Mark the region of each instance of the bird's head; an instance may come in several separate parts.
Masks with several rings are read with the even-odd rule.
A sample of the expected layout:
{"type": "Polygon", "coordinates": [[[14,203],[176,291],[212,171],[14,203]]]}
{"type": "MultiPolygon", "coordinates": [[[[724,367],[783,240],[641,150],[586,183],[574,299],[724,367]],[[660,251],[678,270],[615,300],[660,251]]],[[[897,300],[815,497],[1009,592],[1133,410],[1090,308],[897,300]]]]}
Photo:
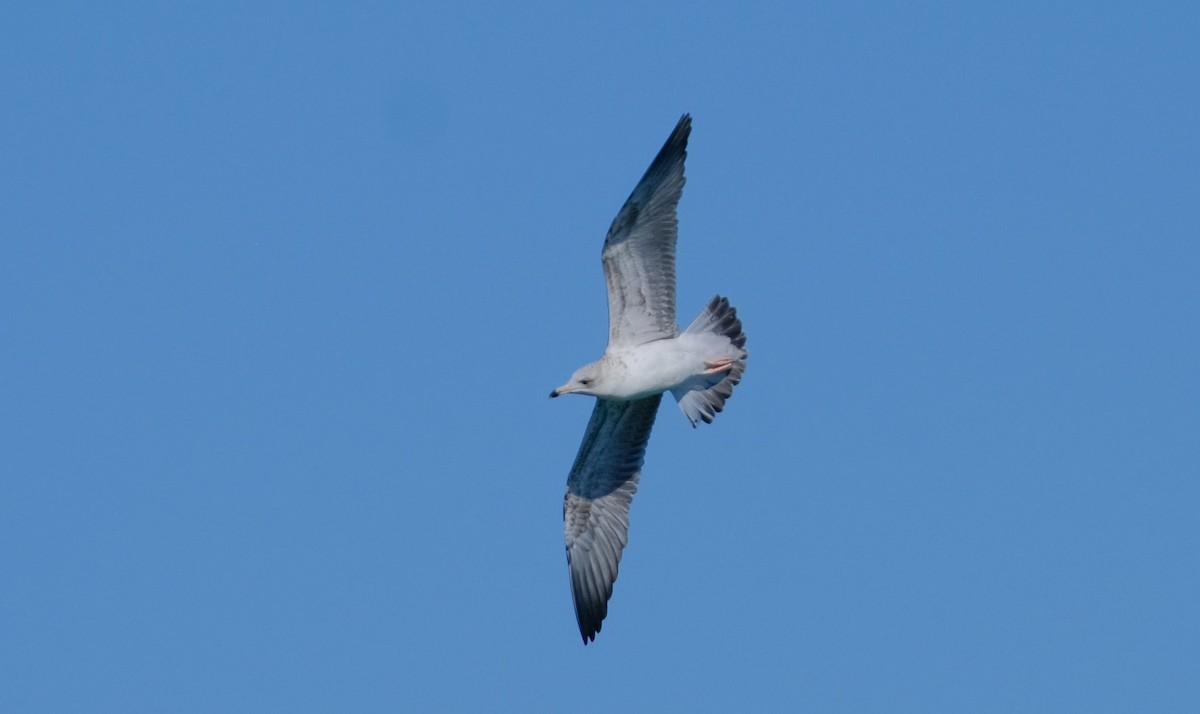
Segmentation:
{"type": "Polygon", "coordinates": [[[599,363],[591,363],[581,368],[575,372],[567,383],[553,390],[550,394],[551,399],[564,394],[576,393],[597,396],[597,390],[601,381],[601,371],[599,363]]]}

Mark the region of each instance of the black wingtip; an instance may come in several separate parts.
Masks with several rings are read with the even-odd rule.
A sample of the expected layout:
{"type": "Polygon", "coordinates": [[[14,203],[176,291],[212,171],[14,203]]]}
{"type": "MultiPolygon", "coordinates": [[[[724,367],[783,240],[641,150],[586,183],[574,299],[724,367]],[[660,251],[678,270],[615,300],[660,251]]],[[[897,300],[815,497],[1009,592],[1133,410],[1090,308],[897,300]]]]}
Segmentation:
{"type": "Polygon", "coordinates": [[[594,641],[601,628],[602,622],[597,624],[593,627],[589,627],[582,624],[580,626],[580,631],[583,643],[585,646],[594,641]]]}
{"type": "Polygon", "coordinates": [[[681,145],[685,147],[691,131],[692,125],[692,119],[690,113],[684,113],[678,121],[671,134],[665,143],[660,155],[667,153],[668,149],[674,146],[681,145]]]}
{"type": "Polygon", "coordinates": [[[682,163],[686,158],[686,148],[691,129],[692,120],[690,114],[685,113],[679,120],[670,135],[641,179],[639,185],[655,177],[664,176],[677,162],[682,163]]]}
{"type": "Polygon", "coordinates": [[[576,615],[577,623],[585,647],[589,642],[593,642],[603,626],[603,621],[607,614],[607,601],[598,610],[592,609],[584,610],[576,609],[576,615]]]}

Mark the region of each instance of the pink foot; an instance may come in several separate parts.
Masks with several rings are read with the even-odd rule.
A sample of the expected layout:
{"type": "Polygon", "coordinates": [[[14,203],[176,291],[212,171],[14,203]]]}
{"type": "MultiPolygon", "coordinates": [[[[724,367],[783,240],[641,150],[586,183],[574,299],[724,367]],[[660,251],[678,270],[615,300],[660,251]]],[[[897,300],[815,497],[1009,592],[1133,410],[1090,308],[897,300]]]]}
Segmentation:
{"type": "Polygon", "coordinates": [[[708,375],[728,371],[732,368],[733,362],[731,359],[719,359],[721,360],[709,361],[704,362],[704,364],[707,369],[701,374],[708,375]]]}

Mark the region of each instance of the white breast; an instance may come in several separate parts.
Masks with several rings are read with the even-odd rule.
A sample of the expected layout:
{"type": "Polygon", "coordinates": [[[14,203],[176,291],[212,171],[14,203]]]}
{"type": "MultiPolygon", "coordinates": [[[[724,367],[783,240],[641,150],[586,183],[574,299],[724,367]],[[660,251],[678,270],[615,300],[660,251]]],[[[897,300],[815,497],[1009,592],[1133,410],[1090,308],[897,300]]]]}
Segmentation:
{"type": "Polygon", "coordinates": [[[665,391],[684,382],[703,368],[703,358],[678,338],[660,340],[607,353],[603,359],[610,364],[616,377],[606,389],[612,399],[637,399],[665,391]]]}

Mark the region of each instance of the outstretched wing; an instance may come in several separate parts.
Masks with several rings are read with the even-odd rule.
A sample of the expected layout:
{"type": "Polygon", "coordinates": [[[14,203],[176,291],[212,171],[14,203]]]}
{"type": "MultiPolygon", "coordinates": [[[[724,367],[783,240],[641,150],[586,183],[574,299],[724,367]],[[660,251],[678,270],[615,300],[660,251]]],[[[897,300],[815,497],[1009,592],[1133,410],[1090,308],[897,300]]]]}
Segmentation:
{"type": "Polygon", "coordinates": [[[636,345],[676,335],[675,298],[675,257],[677,234],[676,210],[685,181],[684,168],[687,141],[691,130],[691,117],[685,113],[668,139],[613,221],[606,238],[602,254],[608,293],[610,325],[609,345],[636,345]]]}
{"type": "Polygon", "coordinates": [[[615,401],[598,399],[585,433],[579,452],[569,475],[563,507],[567,558],[577,620],[584,643],[595,638],[607,613],[607,603],[612,594],[623,549],[627,542],[629,508],[637,486],[646,446],[662,396],[660,394],[635,401],[615,401]]]}

